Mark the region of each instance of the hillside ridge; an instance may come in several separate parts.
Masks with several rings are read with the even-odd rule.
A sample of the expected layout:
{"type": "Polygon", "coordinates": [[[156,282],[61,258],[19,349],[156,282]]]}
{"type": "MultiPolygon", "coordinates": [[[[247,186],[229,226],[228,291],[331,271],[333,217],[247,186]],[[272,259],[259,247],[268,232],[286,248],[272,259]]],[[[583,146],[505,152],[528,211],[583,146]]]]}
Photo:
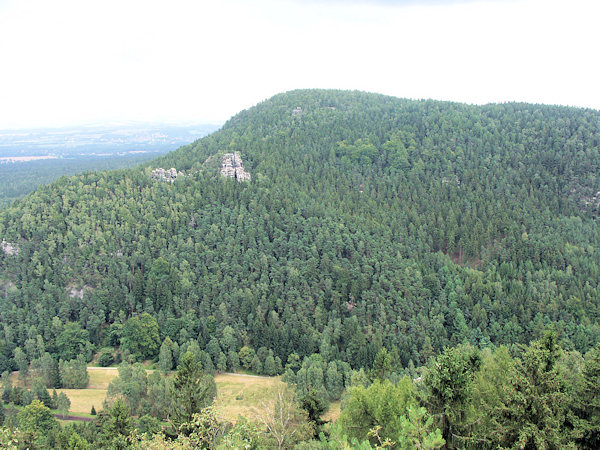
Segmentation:
{"type": "Polygon", "coordinates": [[[260,354],[262,372],[267,355],[280,361],[279,374],[293,353],[301,359],[318,352],[324,361],[369,368],[380,346],[398,349],[397,359],[404,366],[421,364],[446,346],[468,341],[477,346],[530,342],[551,326],[567,346],[584,352],[600,340],[600,290],[598,284],[598,205],[591,201],[600,189],[600,112],[584,109],[510,103],[480,106],[425,100],[409,100],[362,92],[302,90],[277,95],[232,117],[220,130],[138,168],[111,172],[92,172],[62,179],[31,194],[0,213],[0,239],[13,253],[0,252],[0,284],[11,287],[0,293],[1,349],[0,369],[14,367],[14,353],[38,335],[51,355],[61,355],[54,339],[72,322],[83,330],[81,352],[120,344],[139,357],[123,333],[126,324],[146,313],[160,325],[160,342],[167,337],[180,346],[197,345],[212,365],[236,365],[227,356],[245,344],[260,354]],[[239,153],[252,180],[242,183],[221,175],[222,155],[239,153]],[[169,184],[151,179],[151,170],[165,166],[187,175],[169,184]]]}

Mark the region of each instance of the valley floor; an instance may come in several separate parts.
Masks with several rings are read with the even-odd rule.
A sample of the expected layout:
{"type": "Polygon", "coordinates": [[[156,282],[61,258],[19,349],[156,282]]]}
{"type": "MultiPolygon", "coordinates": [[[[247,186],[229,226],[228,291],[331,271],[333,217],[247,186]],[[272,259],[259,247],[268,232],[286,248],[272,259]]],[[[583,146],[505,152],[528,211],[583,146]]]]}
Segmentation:
{"type": "MultiPolygon", "coordinates": [[[[270,400],[274,399],[278,389],[285,385],[279,377],[262,376],[240,373],[223,373],[215,375],[215,381],[217,385],[217,397],[215,405],[223,419],[234,422],[241,416],[253,420],[255,414],[261,410],[270,400]]],[[[70,415],[75,416],[84,415],[88,417],[93,405],[97,411],[102,410],[102,405],[107,393],[108,386],[112,380],[118,376],[118,367],[88,367],[89,383],[87,389],[57,389],[57,393],[64,392],[68,396],[71,402],[70,415]]],[[[340,403],[335,401],[324,416],[324,420],[336,420],[340,413],[340,403]]],[[[17,384],[18,371],[12,374],[13,382],[17,384]]]]}

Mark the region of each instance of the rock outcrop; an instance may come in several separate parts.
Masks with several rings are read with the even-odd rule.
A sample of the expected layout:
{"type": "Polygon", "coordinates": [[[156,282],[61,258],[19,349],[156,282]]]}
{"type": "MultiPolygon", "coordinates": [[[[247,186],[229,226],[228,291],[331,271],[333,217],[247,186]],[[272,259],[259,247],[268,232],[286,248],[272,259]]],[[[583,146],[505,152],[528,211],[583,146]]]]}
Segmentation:
{"type": "Polygon", "coordinates": [[[179,177],[183,177],[185,175],[181,171],[177,171],[174,167],[167,170],[162,168],[158,168],[151,171],[151,178],[161,181],[172,182],[176,181],[174,180],[179,177]]]}
{"type": "Polygon", "coordinates": [[[251,177],[250,173],[245,170],[239,151],[232,153],[228,153],[224,154],[221,163],[221,174],[224,176],[235,178],[239,181],[250,181],[251,177]]]}
{"type": "Polygon", "coordinates": [[[19,250],[16,244],[11,243],[3,239],[0,244],[0,248],[8,255],[17,255],[19,251],[19,250]]]}

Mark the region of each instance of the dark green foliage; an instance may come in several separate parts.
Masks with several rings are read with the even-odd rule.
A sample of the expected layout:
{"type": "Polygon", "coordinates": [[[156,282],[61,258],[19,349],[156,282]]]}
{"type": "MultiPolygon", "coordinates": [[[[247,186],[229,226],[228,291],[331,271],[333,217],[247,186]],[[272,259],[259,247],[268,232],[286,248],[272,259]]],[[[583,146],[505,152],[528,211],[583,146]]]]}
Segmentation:
{"type": "Polygon", "coordinates": [[[506,403],[506,410],[500,412],[504,419],[504,427],[506,434],[502,439],[501,444],[505,446],[514,446],[522,448],[564,448],[573,443],[566,428],[566,414],[568,406],[568,401],[564,379],[557,369],[556,364],[560,356],[561,350],[557,343],[556,334],[548,333],[542,340],[533,342],[524,352],[515,366],[511,379],[512,389],[506,403]]]}
{"type": "Polygon", "coordinates": [[[56,405],[48,392],[44,383],[39,379],[34,380],[32,392],[36,398],[40,401],[47,407],[51,409],[55,409],[56,405]]]}
{"type": "MultiPolygon", "coordinates": [[[[283,362],[294,352],[301,359],[318,351],[326,361],[344,361],[356,368],[370,368],[380,348],[397,349],[399,366],[420,365],[447,346],[469,341],[474,346],[525,343],[537,338],[546,326],[555,323],[559,338],[583,354],[600,338],[600,296],[592,282],[598,272],[598,206],[592,199],[600,187],[599,115],[597,111],[524,104],[474,106],[432,101],[410,101],[359,92],[295,91],[277,96],[232,118],[220,131],[138,169],[91,173],[57,180],[0,213],[0,233],[7,242],[18,244],[19,254],[0,256],[0,284],[10,286],[0,298],[1,340],[14,367],[32,361],[25,344],[40,335],[48,353],[67,360],[90,348],[85,342],[121,345],[136,358],[156,358],[166,336],[180,345],[197,338],[200,349],[208,352],[216,369],[222,351],[230,371],[235,365],[228,355],[244,346],[269,349],[283,362]],[[227,150],[240,151],[253,179],[247,184],[219,176],[218,156],[227,150]],[[148,172],[156,166],[174,167],[190,175],[171,184],[152,181],[148,172]],[[145,312],[161,324],[159,330],[148,322],[140,323],[145,312]],[[293,118],[291,111],[301,104],[303,115],[293,118]],[[82,299],[70,296],[74,288],[82,288],[82,299]],[[138,331],[145,342],[141,345],[132,340],[138,331]]],[[[254,357],[239,360],[242,367],[250,368],[254,357]]],[[[266,356],[254,364],[264,370],[266,356]]]]}
{"type": "Polygon", "coordinates": [[[68,322],[60,334],[56,337],[56,345],[58,349],[59,358],[68,361],[76,359],[80,355],[85,353],[86,344],[89,342],[89,333],[85,330],[83,330],[79,324],[74,322],[68,322]]]}
{"type": "Polygon", "coordinates": [[[423,378],[423,383],[426,390],[424,397],[425,404],[431,412],[439,418],[438,425],[442,432],[443,439],[450,445],[464,445],[460,442],[455,441],[462,436],[465,417],[464,413],[471,399],[474,378],[481,365],[481,356],[477,350],[469,346],[462,345],[454,348],[446,348],[443,353],[429,364],[428,369],[423,378]]]}
{"type": "Polygon", "coordinates": [[[114,349],[109,347],[106,347],[101,349],[98,355],[98,362],[99,366],[103,367],[107,367],[112,365],[113,364],[115,360],[114,355],[114,349]]]}
{"type": "Polygon", "coordinates": [[[31,161],[24,164],[0,164],[0,178],[2,182],[0,186],[0,208],[5,208],[13,201],[33,191],[36,187],[53,182],[61,177],[92,170],[106,170],[129,167],[133,167],[151,158],[154,154],[137,154],[133,155],[123,155],[111,157],[97,157],[89,156],[78,158],[72,155],[68,158],[61,158],[54,160],[31,161]]]}
{"type": "Polygon", "coordinates": [[[172,400],[171,420],[176,429],[186,422],[191,422],[194,414],[199,412],[204,408],[211,405],[216,395],[216,385],[213,377],[204,373],[199,364],[194,358],[192,354],[188,352],[183,357],[173,381],[173,385],[170,394],[172,400]]]}
{"type": "Polygon", "coordinates": [[[160,422],[160,420],[147,414],[142,416],[137,420],[136,425],[136,433],[141,434],[146,433],[150,435],[154,435],[162,429],[160,422]]]}
{"type": "Polygon", "coordinates": [[[97,415],[96,409],[95,408],[93,404],[90,412],[91,415],[97,415]]]}
{"type": "MultiPolygon", "coordinates": [[[[586,369],[569,378],[543,358],[554,353],[540,342],[547,327],[556,330],[556,344],[585,355],[600,339],[600,292],[597,286],[600,240],[598,193],[600,189],[600,113],[592,110],[521,104],[471,106],[444,102],[403,100],[366,93],[310,90],[284,93],[237,115],[219,131],[147,165],[131,170],[90,173],[62,179],[15,203],[0,214],[0,238],[19,247],[17,255],[0,251],[0,351],[2,368],[19,369],[23,381],[33,372],[52,385],[51,358],[90,358],[93,346],[117,346],[134,359],[158,359],[166,372],[191,352],[205,373],[242,367],[259,373],[280,373],[285,362],[286,378],[296,382],[300,394],[312,388],[325,403],[338,397],[348,384],[366,385],[368,369],[372,378],[396,380],[402,366],[417,378],[416,367],[432,361],[421,385],[424,405],[452,446],[467,445],[476,433],[473,395],[477,392],[488,419],[479,422],[486,430],[489,446],[547,442],[551,445],[597,442],[593,358],[584,360],[586,369]],[[239,151],[253,179],[246,184],[223,178],[218,172],[219,157],[226,151],[239,151]],[[490,351],[490,364],[479,370],[479,350],[503,345],[512,350],[510,382],[499,374],[499,364],[511,357],[490,351]],[[151,180],[150,169],[173,166],[189,175],[171,184],[151,180]],[[512,407],[521,431],[499,427],[506,419],[499,410],[512,407]],[[527,411],[539,408],[547,412],[540,421],[527,411]],[[493,379],[508,392],[485,389],[493,379]],[[519,355],[516,345],[540,341],[519,355]],[[291,115],[297,105],[303,107],[301,116],[291,115]],[[542,431],[557,426],[555,434],[542,431]]],[[[416,428],[429,420],[416,408],[404,412],[404,426],[416,428]]],[[[145,413],[149,407],[141,399],[136,407],[145,413]]]]}
{"type": "Polygon", "coordinates": [[[127,351],[138,360],[153,358],[158,355],[160,346],[159,333],[158,325],[155,318],[147,313],[143,313],[139,317],[135,316],[129,319],[125,324],[122,331],[121,346],[122,350],[127,351]]]}
{"type": "Polygon", "coordinates": [[[575,400],[575,409],[577,416],[576,422],[577,433],[580,435],[576,442],[583,448],[587,448],[591,449],[600,447],[600,345],[598,345],[586,355],[585,364],[582,373],[583,378],[579,391],[575,400]]]}
{"type": "Polygon", "coordinates": [[[321,419],[321,417],[327,409],[328,405],[322,399],[317,392],[317,391],[311,388],[306,391],[299,399],[300,407],[308,414],[308,419],[313,425],[315,438],[320,434],[322,425],[326,422],[321,419]]]}
{"type": "Polygon", "coordinates": [[[122,400],[117,399],[108,412],[103,414],[101,423],[102,425],[102,440],[107,447],[111,448],[120,449],[128,447],[127,439],[133,430],[133,421],[130,416],[130,412],[125,404],[122,400]]]}

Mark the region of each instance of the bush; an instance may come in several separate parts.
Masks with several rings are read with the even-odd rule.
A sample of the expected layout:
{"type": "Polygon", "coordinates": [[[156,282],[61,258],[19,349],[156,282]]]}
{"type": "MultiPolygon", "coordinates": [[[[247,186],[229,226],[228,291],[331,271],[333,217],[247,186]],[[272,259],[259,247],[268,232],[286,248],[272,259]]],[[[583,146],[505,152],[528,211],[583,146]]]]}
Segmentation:
{"type": "Polygon", "coordinates": [[[114,351],[114,349],[109,347],[105,347],[107,348],[102,348],[99,353],[98,360],[98,364],[102,367],[107,367],[111,365],[115,362],[114,351]]]}

